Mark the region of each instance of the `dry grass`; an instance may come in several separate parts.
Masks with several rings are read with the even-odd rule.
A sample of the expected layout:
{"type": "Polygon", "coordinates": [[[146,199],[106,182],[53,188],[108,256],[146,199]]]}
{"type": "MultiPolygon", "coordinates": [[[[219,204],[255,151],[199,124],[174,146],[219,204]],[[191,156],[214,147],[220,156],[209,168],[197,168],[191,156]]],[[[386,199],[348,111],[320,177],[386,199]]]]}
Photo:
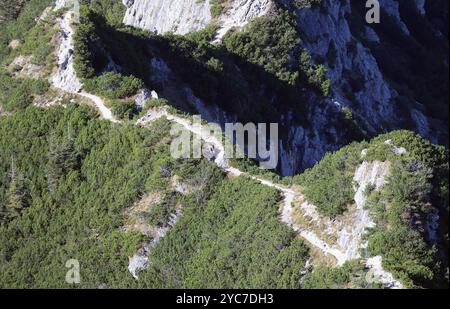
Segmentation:
{"type": "Polygon", "coordinates": [[[315,268],[324,266],[325,267],[334,267],[338,264],[336,260],[333,256],[324,254],[323,251],[318,248],[314,246],[309,246],[310,248],[309,252],[311,260],[312,266],[315,268]]]}
{"type": "MultiPolygon", "coordinates": [[[[352,204],[348,206],[348,210],[341,215],[335,216],[333,219],[322,215],[314,211],[312,215],[304,211],[305,209],[309,209],[314,206],[304,204],[308,202],[303,195],[299,194],[294,201],[293,222],[298,226],[309,230],[313,232],[321,239],[333,247],[340,248],[338,244],[339,233],[347,227],[356,225],[357,211],[356,204],[352,204]]],[[[294,189],[298,192],[302,191],[300,187],[294,189]]]]}
{"type": "Polygon", "coordinates": [[[130,208],[124,213],[125,219],[125,225],[122,229],[127,232],[132,231],[138,232],[142,234],[153,238],[156,232],[156,228],[147,223],[147,215],[153,206],[159,203],[162,197],[161,193],[157,192],[156,193],[146,194],[137,202],[130,208]]]}

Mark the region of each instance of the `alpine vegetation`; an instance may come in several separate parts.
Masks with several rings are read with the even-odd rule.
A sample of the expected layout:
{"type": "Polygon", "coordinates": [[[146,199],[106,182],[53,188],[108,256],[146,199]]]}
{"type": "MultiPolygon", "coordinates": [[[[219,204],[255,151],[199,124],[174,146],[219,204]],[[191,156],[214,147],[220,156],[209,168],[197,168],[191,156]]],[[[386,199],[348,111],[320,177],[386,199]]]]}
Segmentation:
{"type": "MultiPolygon", "coordinates": [[[[449,160],[448,133],[448,0],[399,1],[319,0],[0,0],[0,288],[159,289],[448,289],[449,160]]],[[[233,293],[224,295],[223,302],[275,303],[277,294],[233,293]]],[[[173,298],[178,303],[208,306],[221,301],[215,297],[186,293],[173,298]]]]}

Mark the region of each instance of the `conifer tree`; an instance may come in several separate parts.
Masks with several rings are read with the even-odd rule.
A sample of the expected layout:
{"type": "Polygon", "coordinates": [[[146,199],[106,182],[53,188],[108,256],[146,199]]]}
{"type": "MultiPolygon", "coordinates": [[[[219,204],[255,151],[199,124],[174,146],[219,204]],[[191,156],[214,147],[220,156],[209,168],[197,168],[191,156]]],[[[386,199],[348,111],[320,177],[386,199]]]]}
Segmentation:
{"type": "Polygon", "coordinates": [[[23,174],[17,170],[14,160],[12,157],[10,176],[9,174],[10,182],[9,188],[7,194],[7,202],[0,210],[0,220],[3,222],[7,222],[12,220],[20,215],[21,211],[29,205],[30,199],[30,193],[26,185],[27,181],[23,174]]]}
{"type": "Polygon", "coordinates": [[[19,13],[23,5],[25,4],[26,0],[0,0],[0,23],[8,20],[15,19],[19,13]]]}
{"type": "Polygon", "coordinates": [[[77,168],[78,164],[78,156],[75,150],[74,146],[74,142],[69,133],[69,137],[60,142],[54,140],[56,139],[52,137],[50,141],[50,147],[48,155],[47,176],[48,187],[50,192],[54,191],[60,179],[69,171],[77,168]]]}

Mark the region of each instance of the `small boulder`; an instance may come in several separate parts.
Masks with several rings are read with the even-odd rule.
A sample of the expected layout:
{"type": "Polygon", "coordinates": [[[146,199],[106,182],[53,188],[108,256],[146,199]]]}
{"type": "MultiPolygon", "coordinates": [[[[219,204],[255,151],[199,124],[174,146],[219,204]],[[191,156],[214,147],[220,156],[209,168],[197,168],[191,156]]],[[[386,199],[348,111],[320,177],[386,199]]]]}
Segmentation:
{"type": "Polygon", "coordinates": [[[146,101],[151,98],[152,98],[152,93],[147,89],[143,89],[136,95],[135,100],[136,107],[140,110],[142,110],[145,106],[146,101]]]}
{"type": "Polygon", "coordinates": [[[137,272],[146,268],[147,268],[149,260],[148,257],[140,255],[134,255],[131,259],[130,257],[128,269],[131,275],[136,279],[138,279],[137,272]]]}
{"type": "Polygon", "coordinates": [[[8,46],[12,49],[14,50],[20,47],[21,45],[20,41],[16,39],[15,39],[11,41],[8,46]]]}
{"type": "Polygon", "coordinates": [[[214,161],[219,153],[219,151],[214,145],[209,143],[205,143],[202,148],[203,157],[206,159],[210,161],[214,161]]]}

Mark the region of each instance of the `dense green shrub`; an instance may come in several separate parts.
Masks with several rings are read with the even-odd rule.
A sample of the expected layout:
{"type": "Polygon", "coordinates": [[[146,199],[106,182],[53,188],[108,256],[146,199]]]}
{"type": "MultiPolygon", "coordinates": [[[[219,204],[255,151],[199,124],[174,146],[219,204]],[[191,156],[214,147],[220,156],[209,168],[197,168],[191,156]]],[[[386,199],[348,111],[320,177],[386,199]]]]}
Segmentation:
{"type": "Polygon", "coordinates": [[[76,30],[74,36],[74,68],[76,72],[78,77],[88,79],[94,77],[95,71],[92,64],[94,63],[95,56],[91,49],[94,46],[91,46],[93,41],[97,39],[95,32],[95,25],[92,20],[93,18],[93,13],[88,6],[84,5],[80,5],[80,22],[76,26],[76,30]]]}
{"type": "Polygon", "coordinates": [[[45,64],[48,69],[50,70],[55,62],[55,58],[53,53],[54,47],[51,42],[54,35],[56,31],[53,27],[54,25],[52,20],[53,16],[50,16],[50,20],[46,21],[41,21],[28,32],[25,37],[23,44],[19,47],[18,53],[22,55],[33,55],[32,62],[39,65],[45,64]]]}
{"type": "Polygon", "coordinates": [[[20,113],[0,119],[0,209],[10,211],[20,204],[22,208],[19,216],[7,217],[7,222],[0,225],[0,254],[1,258],[0,287],[71,287],[64,280],[66,271],[65,263],[68,259],[77,258],[81,264],[82,287],[96,288],[102,284],[112,287],[130,287],[135,283],[127,271],[128,257],[135,253],[142,240],[140,235],[122,232],[119,228],[123,225],[123,212],[143,193],[147,176],[151,173],[150,163],[155,152],[170,156],[168,145],[158,148],[158,144],[162,145],[170,127],[160,121],[152,131],[132,126],[113,127],[107,122],[94,119],[96,112],[85,106],[72,105],[66,108],[61,107],[44,110],[31,107],[20,113]],[[16,173],[23,175],[26,191],[20,189],[18,178],[12,176],[12,157],[16,173]],[[27,190],[32,198],[25,199],[26,203],[21,203],[27,190]]]}
{"type": "Polygon", "coordinates": [[[148,36],[150,36],[150,32],[130,27],[127,27],[122,24],[123,17],[122,15],[124,7],[121,1],[117,1],[95,0],[97,1],[87,2],[80,6],[80,20],[74,38],[75,51],[74,66],[78,76],[89,79],[101,74],[105,71],[112,60],[121,67],[121,72],[125,75],[133,75],[148,83],[149,80],[149,67],[142,64],[143,59],[150,59],[151,55],[148,50],[148,36]]]}
{"type": "Polygon", "coordinates": [[[366,143],[354,143],[334,153],[328,153],[317,165],[298,176],[294,177],[293,181],[304,186],[303,192],[309,201],[317,206],[318,210],[324,214],[330,216],[340,214],[346,210],[348,205],[353,203],[353,198],[355,193],[353,189],[353,178],[355,171],[361,160],[360,155],[362,150],[366,147],[366,143]]]}
{"type": "MultiPolygon", "coordinates": [[[[52,0],[28,0],[24,6],[20,6],[20,10],[15,10],[15,13],[9,16],[14,17],[17,12],[20,12],[16,19],[11,19],[8,21],[1,23],[0,40],[0,65],[11,55],[12,50],[8,45],[13,40],[18,40],[22,42],[30,29],[36,25],[37,19],[45,8],[49,6],[52,0]]],[[[8,4],[1,4],[0,7],[7,9],[9,5],[13,4],[18,2],[16,1],[5,0],[8,4]]]]}
{"type": "Polygon", "coordinates": [[[309,54],[305,50],[301,52],[299,62],[300,70],[303,74],[302,75],[306,77],[306,82],[312,85],[322,92],[324,96],[330,96],[331,86],[331,81],[326,75],[326,69],[324,65],[314,65],[309,54]]]}
{"type": "Polygon", "coordinates": [[[170,123],[163,119],[159,120],[149,130],[133,126],[115,126],[105,121],[94,119],[96,112],[85,106],[71,105],[66,108],[59,107],[46,110],[29,107],[24,112],[0,119],[0,213],[16,213],[6,217],[0,225],[0,287],[72,287],[65,282],[65,262],[69,259],[79,259],[81,266],[81,284],[76,286],[81,288],[114,287],[281,287],[299,288],[300,272],[308,256],[306,247],[291,230],[279,221],[277,206],[281,198],[277,191],[245,178],[230,180],[211,162],[200,160],[174,160],[170,155],[170,123]],[[167,194],[161,205],[169,206],[155,222],[164,225],[175,204],[181,204],[183,214],[177,224],[155,248],[151,255],[152,264],[149,269],[139,273],[140,281],[135,281],[127,270],[128,260],[145,240],[139,234],[122,232],[125,211],[145,192],[156,191],[170,192],[168,179],[174,174],[179,175],[182,181],[193,187],[194,191],[186,196],[167,194]],[[24,182],[18,177],[10,177],[14,173],[23,175],[24,182]]]}
{"type": "Polygon", "coordinates": [[[427,245],[420,233],[406,226],[397,226],[388,230],[375,233],[370,239],[369,246],[369,251],[371,255],[383,255],[383,266],[390,271],[408,287],[412,287],[423,284],[436,278],[434,272],[435,254],[436,252],[427,245]]]}
{"type": "Polygon", "coordinates": [[[2,105],[6,111],[22,110],[31,104],[32,104],[34,96],[43,94],[48,91],[49,85],[48,81],[44,80],[36,79],[14,78],[8,74],[0,71],[0,105],[2,105]]]}
{"type": "Polygon", "coordinates": [[[112,100],[111,103],[111,109],[114,115],[116,116],[120,119],[127,120],[131,120],[138,112],[135,102],[132,100],[112,100]]]}
{"type": "Polygon", "coordinates": [[[218,27],[215,23],[211,23],[202,30],[189,33],[185,35],[185,37],[199,45],[203,45],[203,46],[207,45],[213,40],[214,40],[218,27]]]}
{"type": "Polygon", "coordinates": [[[221,15],[224,11],[226,4],[227,0],[212,0],[210,1],[211,13],[212,17],[217,17],[221,15]]]}
{"type": "Polygon", "coordinates": [[[294,70],[290,69],[291,55],[295,46],[300,42],[298,34],[295,27],[295,19],[286,12],[280,11],[277,15],[259,18],[253,21],[241,32],[229,32],[224,38],[224,43],[227,50],[263,67],[269,72],[275,75],[280,79],[287,82],[292,85],[295,85],[298,79],[298,73],[294,70]]]}
{"type": "Polygon", "coordinates": [[[100,15],[104,16],[106,21],[109,25],[118,27],[122,25],[126,9],[126,7],[121,0],[94,0],[90,2],[90,8],[95,12],[100,15]]]}
{"type": "Polygon", "coordinates": [[[301,287],[305,289],[333,289],[366,288],[375,288],[379,287],[371,283],[367,282],[366,278],[367,272],[365,272],[364,265],[358,260],[345,263],[343,266],[334,268],[321,266],[317,268],[312,272],[307,274],[303,279],[301,287]]]}
{"type": "Polygon", "coordinates": [[[307,249],[291,230],[278,221],[277,203],[281,197],[276,191],[244,178],[214,182],[213,192],[206,200],[204,195],[195,194],[181,201],[183,208],[183,214],[176,225],[153,251],[151,255],[152,264],[149,268],[139,274],[139,287],[176,288],[243,288],[248,287],[263,288],[298,288],[301,270],[307,257],[307,249]]]}
{"type": "Polygon", "coordinates": [[[107,72],[100,76],[90,79],[86,79],[84,87],[88,91],[102,96],[106,98],[113,99],[123,99],[135,95],[138,91],[144,87],[143,82],[137,78],[133,76],[125,76],[119,73],[111,72],[107,72]]]}

